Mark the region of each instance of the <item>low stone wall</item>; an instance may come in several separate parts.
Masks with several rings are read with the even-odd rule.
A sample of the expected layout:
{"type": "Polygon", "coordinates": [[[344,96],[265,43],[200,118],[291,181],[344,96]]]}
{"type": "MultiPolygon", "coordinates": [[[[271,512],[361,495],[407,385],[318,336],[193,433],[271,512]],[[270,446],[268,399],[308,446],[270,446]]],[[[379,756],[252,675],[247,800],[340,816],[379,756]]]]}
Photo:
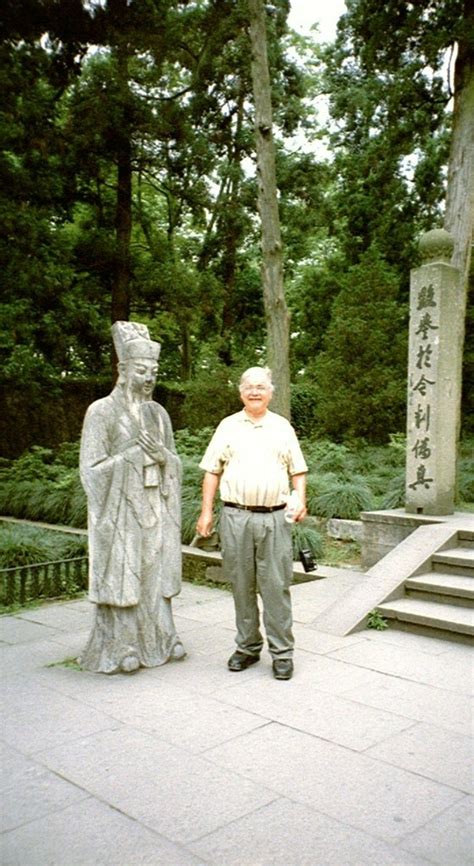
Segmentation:
{"type": "Polygon", "coordinates": [[[363,526],[362,521],[358,520],[341,519],[337,518],[332,518],[327,520],[326,525],[327,534],[332,538],[345,541],[354,541],[361,542],[363,537],[363,526]]]}
{"type": "MultiPolygon", "coordinates": [[[[195,582],[210,582],[230,589],[230,585],[225,579],[222,567],[221,552],[207,551],[186,545],[182,545],[183,561],[183,579],[195,582]]],[[[293,562],[293,583],[299,583],[317,580],[326,577],[326,573],[322,573],[320,569],[306,573],[300,562],[293,562]]]]}

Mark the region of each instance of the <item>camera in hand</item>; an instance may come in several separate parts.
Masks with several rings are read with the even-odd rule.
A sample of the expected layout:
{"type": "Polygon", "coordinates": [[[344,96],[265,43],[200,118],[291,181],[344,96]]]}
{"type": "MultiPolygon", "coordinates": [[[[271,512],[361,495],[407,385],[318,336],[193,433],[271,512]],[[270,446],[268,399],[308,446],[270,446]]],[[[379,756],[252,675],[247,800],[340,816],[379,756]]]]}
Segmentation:
{"type": "Polygon", "coordinates": [[[304,569],[306,573],[313,571],[317,569],[317,565],[310,550],[306,548],[301,548],[299,551],[299,557],[304,569]]]}

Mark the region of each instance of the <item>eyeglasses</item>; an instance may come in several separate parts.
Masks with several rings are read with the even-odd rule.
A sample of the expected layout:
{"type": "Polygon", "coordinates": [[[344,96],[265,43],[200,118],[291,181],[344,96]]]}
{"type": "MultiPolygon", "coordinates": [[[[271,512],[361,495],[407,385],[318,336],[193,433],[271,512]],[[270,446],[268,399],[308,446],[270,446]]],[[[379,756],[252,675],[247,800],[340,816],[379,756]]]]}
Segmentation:
{"type": "Polygon", "coordinates": [[[257,385],[244,385],[241,389],[243,393],[249,393],[255,391],[259,393],[265,393],[269,389],[268,385],[261,384],[257,385]]]}

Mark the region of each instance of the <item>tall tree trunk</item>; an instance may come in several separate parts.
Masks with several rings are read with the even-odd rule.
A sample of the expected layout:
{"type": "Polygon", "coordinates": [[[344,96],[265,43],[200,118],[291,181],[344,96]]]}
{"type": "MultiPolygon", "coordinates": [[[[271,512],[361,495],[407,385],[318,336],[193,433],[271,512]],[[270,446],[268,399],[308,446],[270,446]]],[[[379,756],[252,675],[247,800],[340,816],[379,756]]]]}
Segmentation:
{"type": "MultiPolygon", "coordinates": [[[[462,296],[461,301],[464,312],[464,322],[466,313],[473,239],[474,213],[474,59],[472,51],[472,34],[474,30],[474,7],[466,0],[465,5],[465,37],[459,41],[454,76],[454,100],[452,134],[448,168],[448,183],[444,226],[452,235],[454,243],[452,262],[460,271],[462,276],[462,296]]],[[[459,410],[457,429],[459,440],[461,427],[461,410],[459,410]]],[[[458,375],[462,376],[461,369],[458,375]]]]}
{"type": "Polygon", "coordinates": [[[241,164],[242,148],[240,143],[244,109],[244,94],[241,80],[239,90],[236,127],[234,141],[229,150],[229,189],[226,205],[222,210],[223,237],[224,247],[222,265],[222,273],[224,289],[224,301],[222,314],[221,335],[221,344],[218,355],[226,366],[231,366],[233,361],[232,340],[232,333],[237,317],[235,298],[237,271],[237,251],[242,232],[240,224],[239,197],[241,182],[241,164]]]}
{"type": "Polygon", "coordinates": [[[115,221],[116,233],[115,277],[112,292],[111,313],[112,321],[129,319],[130,311],[130,249],[132,225],[132,166],[131,133],[128,120],[129,99],[128,54],[127,44],[120,43],[116,46],[115,53],[117,64],[117,81],[119,90],[121,126],[116,132],[117,188],[115,221]]]}
{"type": "Polygon", "coordinates": [[[262,279],[267,331],[269,365],[272,369],[275,388],[272,408],[286,417],[290,417],[289,331],[289,315],[284,294],[282,246],[280,228],[275,166],[275,154],[272,130],[272,116],[271,89],[267,54],[266,15],[263,0],[248,0],[251,49],[251,67],[255,112],[258,194],[258,205],[261,222],[262,252],[262,279]]]}
{"type": "Polygon", "coordinates": [[[463,283],[467,288],[473,239],[474,207],[474,58],[472,52],[472,36],[469,40],[469,34],[474,32],[474,6],[469,9],[466,1],[465,28],[466,39],[459,41],[454,76],[454,100],[452,133],[449,159],[445,227],[453,236],[454,246],[452,263],[459,268],[463,276],[463,283]]]}

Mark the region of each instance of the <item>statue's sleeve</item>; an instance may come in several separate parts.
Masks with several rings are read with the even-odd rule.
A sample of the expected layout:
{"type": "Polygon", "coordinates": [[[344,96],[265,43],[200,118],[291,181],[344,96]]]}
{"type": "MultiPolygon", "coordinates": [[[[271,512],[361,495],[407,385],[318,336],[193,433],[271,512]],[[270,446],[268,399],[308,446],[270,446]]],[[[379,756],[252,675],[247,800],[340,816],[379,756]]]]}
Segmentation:
{"type": "Polygon", "coordinates": [[[105,503],[114,510],[110,495],[113,489],[119,493],[124,487],[124,480],[126,472],[126,463],[141,475],[142,467],[142,451],[138,445],[125,446],[121,452],[113,453],[112,443],[113,439],[114,412],[112,406],[107,406],[99,401],[88,408],[84,421],[81,440],[80,457],[80,470],[81,480],[89,500],[89,507],[93,516],[97,518],[105,503]]]}
{"type": "Polygon", "coordinates": [[[113,407],[99,401],[90,406],[85,417],[81,441],[80,462],[81,479],[87,495],[90,560],[89,598],[96,603],[124,606],[134,605],[138,602],[140,590],[140,525],[143,490],[141,449],[136,445],[127,446],[126,438],[120,452],[111,454],[116,421],[113,407]],[[134,460],[134,448],[137,452],[134,460]]]}

